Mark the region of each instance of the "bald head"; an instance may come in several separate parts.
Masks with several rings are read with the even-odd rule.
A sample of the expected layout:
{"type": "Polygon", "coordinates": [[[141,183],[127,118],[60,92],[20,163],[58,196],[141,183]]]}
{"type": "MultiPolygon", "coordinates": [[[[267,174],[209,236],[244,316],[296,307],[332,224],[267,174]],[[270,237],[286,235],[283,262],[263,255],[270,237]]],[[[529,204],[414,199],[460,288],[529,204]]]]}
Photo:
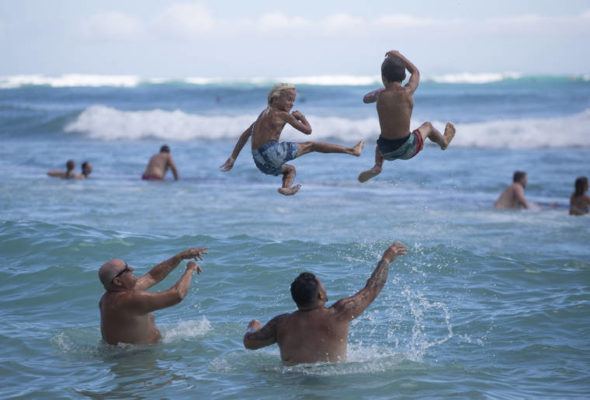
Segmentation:
{"type": "Polygon", "coordinates": [[[127,264],[123,260],[119,259],[112,259],[103,264],[98,271],[98,275],[101,282],[106,290],[111,289],[112,285],[112,280],[126,268],[127,264]]]}

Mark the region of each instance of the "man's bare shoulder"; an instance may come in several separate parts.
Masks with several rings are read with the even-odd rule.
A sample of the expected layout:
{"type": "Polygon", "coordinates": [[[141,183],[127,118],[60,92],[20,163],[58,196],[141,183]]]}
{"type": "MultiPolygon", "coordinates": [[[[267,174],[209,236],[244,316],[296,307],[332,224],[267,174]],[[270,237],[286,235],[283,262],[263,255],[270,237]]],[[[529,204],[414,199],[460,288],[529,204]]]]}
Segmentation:
{"type": "Polygon", "coordinates": [[[102,297],[100,301],[101,307],[110,308],[114,308],[122,310],[131,306],[135,302],[141,301],[142,294],[146,292],[143,291],[133,290],[118,292],[106,292],[102,297]]]}
{"type": "Polygon", "coordinates": [[[268,322],[272,322],[274,323],[278,326],[286,323],[292,319],[294,317],[295,313],[286,313],[275,316],[268,322]]]}
{"type": "Polygon", "coordinates": [[[330,307],[328,309],[332,314],[336,316],[339,315],[347,310],[355,303],[355,299],[353,295],[350,297],[344,298],[337,301],[330,307]]]}

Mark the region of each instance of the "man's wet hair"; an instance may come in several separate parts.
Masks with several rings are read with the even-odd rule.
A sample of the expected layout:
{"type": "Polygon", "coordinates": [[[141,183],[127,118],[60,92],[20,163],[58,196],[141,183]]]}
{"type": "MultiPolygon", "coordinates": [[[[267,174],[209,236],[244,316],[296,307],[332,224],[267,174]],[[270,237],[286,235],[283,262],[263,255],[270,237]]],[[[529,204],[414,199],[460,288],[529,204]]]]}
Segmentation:
{"type": "Polygon", "coordinates": [[[406,77],[406,71],[405,66],[401,59],[397,57],[387,56],[383,62],[381,68],[381,74],[387,81],[392,82],[402,82],[406,77]]]}
{"type": "Polygon", "coordinates": [[[304,307],[314,305],[318,298],[319,286],[318,280],[313,273],[303,272],[293,281],[290,288],[292,297],[298,307],[304,307]]]}
{"type": "Polygon", "coordinates": [[[583,176],[576,178],[575,184],[575,188],[574,197],[581,196],[585,193],[586,190],[588,190],[588,178],[584,176],[583,176]]]}
{"type": "Polygon", "coordinates": [[[90,163],[88,161],[84,161],[81,165],[82,173],[85,174],[85,170],[90,166],[90,163]]]}
{"type": "Polygon", "coordinates": [[[522,171],[515,171],[513,175],[513,183],[519,182],[526,177],[526,172],[522,171]]]}
{"type": "Polygon", "coordinates": [[[170,153],[170,147],[167,145],[163,145],[162,147],[161,145],[160,152],[170,153]]]}
{"type": "Polygon", "coordinates": [[[75,167],[75,161],[70,159],[71,160],[67,160],[66,165],[67,170],[73,170],[75,167]]]}

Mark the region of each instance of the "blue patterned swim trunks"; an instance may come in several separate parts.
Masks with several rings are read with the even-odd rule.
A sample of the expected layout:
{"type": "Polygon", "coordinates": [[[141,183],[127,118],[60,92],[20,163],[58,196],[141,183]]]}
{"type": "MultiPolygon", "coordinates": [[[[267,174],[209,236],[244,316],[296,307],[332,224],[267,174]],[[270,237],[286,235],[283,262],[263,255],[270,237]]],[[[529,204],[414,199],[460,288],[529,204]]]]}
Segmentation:
{"type": "Polygon", "coordinates": [[[278,176],[282,174],[282,166],[287,162],[296,158],[298,146],[295,142],[287,142],[269,141],[255,150],[252,150],[254,161],[259,170],[265,174],[278,176]]]}

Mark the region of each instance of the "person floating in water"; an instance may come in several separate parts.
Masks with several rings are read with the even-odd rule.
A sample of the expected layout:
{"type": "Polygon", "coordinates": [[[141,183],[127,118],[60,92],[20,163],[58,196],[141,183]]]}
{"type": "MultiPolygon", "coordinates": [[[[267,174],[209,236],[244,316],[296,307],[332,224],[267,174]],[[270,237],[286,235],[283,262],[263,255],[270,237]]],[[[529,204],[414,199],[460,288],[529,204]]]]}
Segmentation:
{"type": "Polygon", "coordinates": [[[79,179],[87,179],[92,172],[93,168],[91,163],[87,161],[84,161],[81,166],[81,174],[77,175],[76,178],[79,179]]]}
{"type": "Polygon", "coordinates": [[[495,203],[495,208],[500,209],[538,209],[537,205],[527,200],[525,196],[525,190],[528,183],[528,178],[526,172],[522,171],[515,171],[513,175],[513,183],[504,190],[495,203]]]}
{"type": "Polygon", "coordinates": [[[381,66],[382,79],[384,87],[366,94],[363,99],[366,104],[376,102],[381,132],[375,152],[375,165],[370,169],[362,172],[358,177],[359,182],[365,182],[381,173],[384,160],[392,161],[397,159],[408,160],[417,155],[422,149],[426,138],[438,144],[442,150],[446,149],[452,141],[455,134],[455,126],[447,122],[443,136],[429,121],[424,123],[414,131],[410,132],[410,123],[414,104],[413,95],[419,84],[420,74],[417,68],[407,58],[397,51],[393,50],[386,53],[386,57],[381,66]],[[402,83],[406,76],[406,68],[411,75],[407,84],[402,86],[402,83]]]}
{"type": "Polygon", "coordinates": [[[357,157],[361,154],[364,142],[360,141],[353,147],[349,148],[334,144],[310,141],[301,143],[287,142],[279,142],[282,131],[286,124],[307,135],[312,134],[312,128],[303,114],[299,111],[290,112],[297,95],[295,86],[283,83],[274,86],[268,94],[268,106],[259,116],[241,135],[231,155],[220,168],[224,172],[230,171],[240,152],[252,135],[252,154],[257,168],[265,174],[277,176],[282,175],[282,187],[277,191],[284,195],[295,195],[302,185],[292,185],[297,171],[295,167],[285,163],[310,152],[331,153],[340,153],[349,154],[357,157]]]}
{"type": "Polygon", "coordinates": [[[159,153],[152,156],[149,161],[145,171],[142,176],[142,179],[147,180],[163,180],[169,168],[171,170],[175,180],[179,180],[179,175],[168,145],[162,145],[159,153]]]}
{"type": "Polygon", "coordinates": [[[190,248],[153,267],[149,272],[138,278],[133,273],[134,269],[121,259],[113,259],[103,264],[98,271],[99,278],[106,291],[99,302],[102,339],[109,344],[125,343],[136,344],[152,344],[157,342],[161,339],[161,335],[155,324],[155,320],[151,312],[172,306],[181,302],[188,292],[193,272],[202,272],[200,267],[194,261],[187,262],[186,270],[179,280],[170,288],[161,292],[148,292],[147,289],[153,286],[167,277],[170,272],[177,267],[182,260],[192,259],[199,260],[207,252],[207,248],[190,248]]]}
{"type": "Polygon", "coordinates": [[[51,170],[47,172],[47,176],[65,179],[75,179],[77,176],[75,172],[75,168],[76,166],[75,161],[70,159],[66,163],[66,171],[56,170],[51,170]]]}
{"type": "Polygon", "coordinates": [[[577,178],[575,182],[575,189],[574,193],[570,196],[570,205],[569,214],[578,216],[588,214],[590,211],[590,197],[586,194],[589,188],[588,178],[584,176],[577,178]]]}
{"type": "Polygon", "coordinates": [[[324,286],[314,274],[307,272],[300,274],[291,285],[291,295],[298,309],[294,312],[273,317],[264,327],[258,320],[251,320],[243,339],[244,346],[248,349],[257,349],[277,343],[279,347],[282,361],[286,364],[325,362],[338,362],[346,360],[349,327],[352,320],[360,315],[376,298],[386,283],[390,263],[398,256],[406,254],[406,247],[397,242],[388,247],[362,290],[350,297],[339,300],[329,308],[325,307],[328,297],[324,286]]]}

